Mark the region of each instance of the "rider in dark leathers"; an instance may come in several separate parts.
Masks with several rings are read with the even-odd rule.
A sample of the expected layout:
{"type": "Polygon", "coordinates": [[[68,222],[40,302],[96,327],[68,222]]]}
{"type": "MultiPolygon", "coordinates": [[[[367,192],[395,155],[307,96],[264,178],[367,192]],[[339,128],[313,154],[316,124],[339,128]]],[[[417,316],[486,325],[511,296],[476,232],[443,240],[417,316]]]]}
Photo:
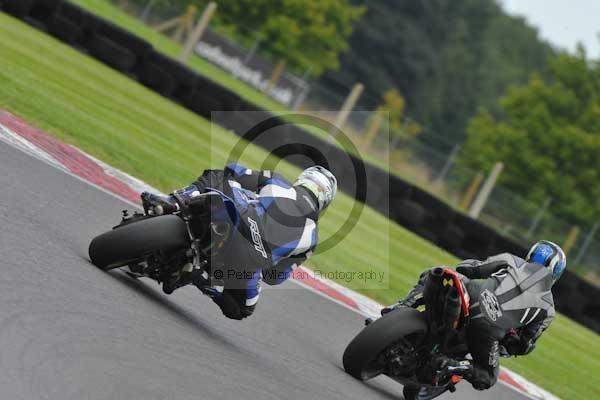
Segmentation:
{"type": "MultiPolygon", "coordinates": [[[[488,389],[496,383],[499,375],[499,359],[501,354],[516,355],[529,354],[535,347],[535,342],[548,327],[555,316],[553,297],[550,289],[566,268],[566,258],[560,247],[550,241],[540,241],[532,247],[526,259],[507,253],[490,257],[484,261],[472,260],[465,260],[458,265],[456,270],[461,274],[471,299],[470,308],[470,319],[467,329],[467,343],[472,358],[470,369],[464,376],[477,390],[488,389]]],[[[394,306],[383,308],[382,315],[398,307],[417,307],[423,304],[423,289],[429,270],[425,270],[417,284],[406,297],[394,306]]],[[[425,387],[405,386],[404,395],[406,400],[418,399],[424,400],[439,396],[441,392],[429,393],[425,387]]],[[[465,361],[444,357],[437,360],[434,369],[441,370],[463,365],[465,361]]]]}
{"type": "Polygon", "coordinates": [[[255,171],[238,164],[230,164],[222,170],[207,170],[191,185],[175,192],[168,197],[144,192],[141,197],[146,212],[152,215],[175,212],[185,205],[198,220],[199,231],[205,226],[211,226],[209,253],[212,276],[197,269],[191,272],[191,281],[220,307],[224,315],[233,319],[244,319],[252,314],[258,301],[261,281],[274,286],[284,282],[295,268],[312,255],[317,244],[317,227],[319,215],[331,202],[337,190],[337,180],[331,172],[320,166],[311,167],[303,171],[293,184],[273,171],[255,171]]]}

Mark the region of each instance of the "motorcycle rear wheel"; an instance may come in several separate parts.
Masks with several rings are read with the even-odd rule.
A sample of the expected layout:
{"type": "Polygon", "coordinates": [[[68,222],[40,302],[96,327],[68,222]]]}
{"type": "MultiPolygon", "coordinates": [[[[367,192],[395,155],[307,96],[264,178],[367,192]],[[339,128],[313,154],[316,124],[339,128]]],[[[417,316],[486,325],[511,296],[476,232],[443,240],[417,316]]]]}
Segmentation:
{"type": "Polygon", "coordinates": [[[158,252],[165,255],[190,246],[189,236],[184,221],[175,215],[165,215],[142,220],[122,226],[95,237],[90,244],[89,249],[90,261],[101,269],[106,271],[123,266],[140,259],[146,255],[158,252]]]}
{"type": "Polygon", "coordinates": [[[401,308],[386,314],[363,329],[350,343],[345,350],[343,357],[343,364],[345,371],[357,379],[364,381],[375,377],[384,372],[384,366],[380,361],[384,352],[401,339],[407,337],[424,338],[427,332],[427,326],[423,314],[413,308],[401,308]]]}

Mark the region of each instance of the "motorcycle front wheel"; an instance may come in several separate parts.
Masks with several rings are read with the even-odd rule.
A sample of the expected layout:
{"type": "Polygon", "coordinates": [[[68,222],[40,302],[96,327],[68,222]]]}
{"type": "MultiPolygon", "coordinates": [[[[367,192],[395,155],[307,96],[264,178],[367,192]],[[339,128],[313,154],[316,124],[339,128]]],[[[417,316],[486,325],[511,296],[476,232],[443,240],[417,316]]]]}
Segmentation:
{"type": "Polygon", "coordinates": [[[384,315],[364,328],[348,345],[343,355],[343,364],[345,371],[357,379],[364,381],[375,377],[384,372],[385,367],[384,358],[384,352],[399,341],[410,337],[411,341],[423,339],[427,333],[427,325],[423,314],[413,308],[400,308],[384,315]]]}

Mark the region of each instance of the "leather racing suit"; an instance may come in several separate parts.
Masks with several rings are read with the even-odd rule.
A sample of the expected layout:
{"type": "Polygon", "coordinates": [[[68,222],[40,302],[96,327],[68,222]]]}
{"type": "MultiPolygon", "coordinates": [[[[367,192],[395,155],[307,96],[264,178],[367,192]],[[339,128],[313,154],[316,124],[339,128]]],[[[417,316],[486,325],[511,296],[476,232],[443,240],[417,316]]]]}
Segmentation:
{"type": "Polygon", "coordinates": [[[256,171],[239,164],[230,164],[223,170],[207,170],[192,185],[201,192],[217,192],[225,198],[226,208],[234,207],[236,211],[223,212],[213,211],[213,218],[224,218],[233,228],[224,248],[220,249],[220,256],[211,261],[213,277],[224,282],[209,289],[199,287],[203,292],[211,297],[227,317],[235,319],[242,319],[252,314],[258,301],[261,289],[259,282],[263,281],[270,285],[277,285],[288,279],[294,269],[312,255],[318,241],[317,228],[319,212],[316,197],[302,186],[294,186],[282,176],[272,171],[256,171]]]}

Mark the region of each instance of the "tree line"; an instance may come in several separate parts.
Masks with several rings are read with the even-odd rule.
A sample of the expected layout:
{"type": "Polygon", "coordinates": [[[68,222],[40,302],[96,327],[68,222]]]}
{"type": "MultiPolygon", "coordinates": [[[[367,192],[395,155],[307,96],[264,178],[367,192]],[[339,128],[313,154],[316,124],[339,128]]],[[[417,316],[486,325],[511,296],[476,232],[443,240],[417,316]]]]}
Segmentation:
{"type": "MultiPolygon", "coordinates": [[[[550,45],[539,39],[537,32],[522,19],[505,14],[494,0],[384,0],[371,2],[363,1],[355,3],[366,8],[366,12],[356,24],[347,51],[341,55],[340,69],[323,74],[321,83],[334,87],[341,82],[362,82],[369,90],[382,94],[391,88],[396,88],[406,100],[406,114],[423,126],[422,139],[446,152],[445,143],[464,142],[468,121],[481,106],[495,112],[501,111],[497,100],[512,85],[526,82],[531,72],[538,71],[544,77],[547,73],[546,62],[552,51],[550,45]],[[442,135],[443,141],[433,140],[442,135]]],[[[362,103],[363,107],[375,108],[377,104],[362,103]]]]}
{"type": "MultiPolygon", "coordinates": [[[[285,58],[290,68],[307,70],[323,84],[345,95],[353,83],[362,82],[375,97],[363,97],[357,108],[387,111],[394,117],[392,128],[407,116],[413,121],[411,132],[419,135],[419,139],[443,152],[456,143],[464,145],[460,164],[487,172],[496,161],[503,161],[506,166],[499,183],[539,205],[551,197],[554,211],[559,216],[587,225],[600,217],[600,65],[588,59],[582,47],[574,55],[558,51],[539,37],[537,30],[520,17],[507,15],[496,0],[319,0],[238,0],[233,1],[217,1],[219,8],[214,21],[242,41],[249,30],[261,38],[261,48],[276,58],[285,58]]],[[[192,4],[202,9],[209,0],[132,0],[144,6],[153,1],[160,7],[186,6],[192,4]]]]}

